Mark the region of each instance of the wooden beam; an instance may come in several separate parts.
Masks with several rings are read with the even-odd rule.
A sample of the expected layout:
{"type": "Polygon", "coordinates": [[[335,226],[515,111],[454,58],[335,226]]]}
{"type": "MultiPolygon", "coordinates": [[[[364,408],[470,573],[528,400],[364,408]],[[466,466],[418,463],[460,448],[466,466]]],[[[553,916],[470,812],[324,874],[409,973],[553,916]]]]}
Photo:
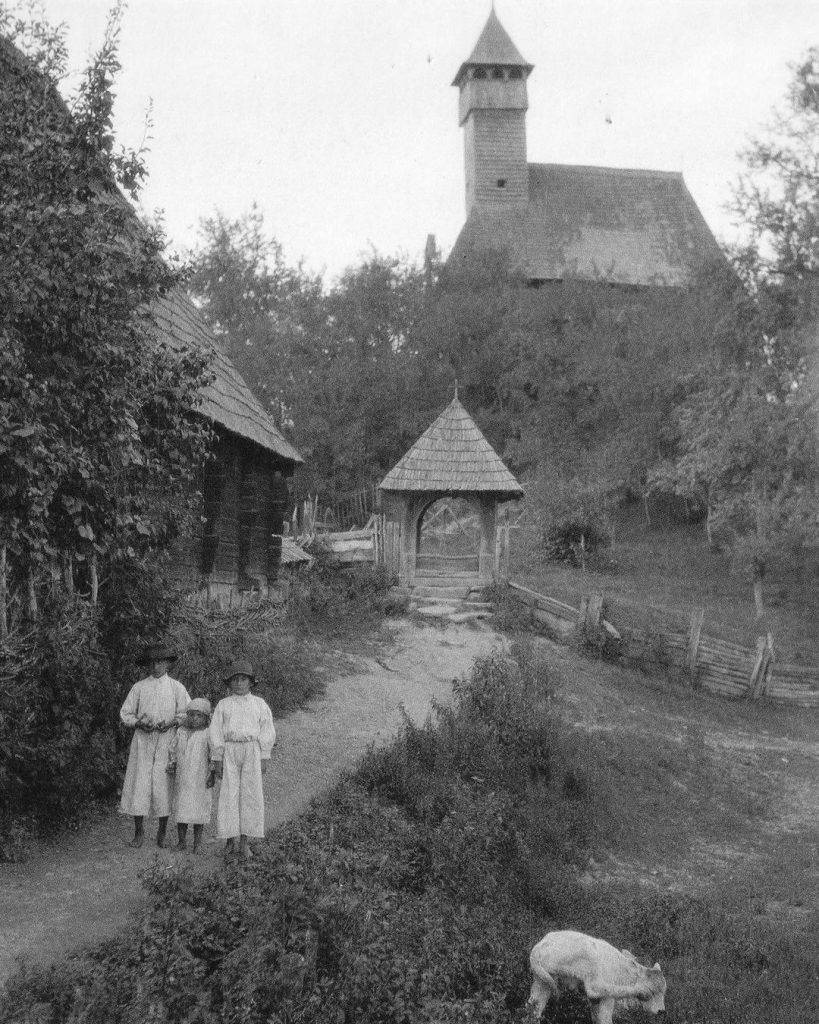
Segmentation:
{"type": "Polygon", "coordinates": [[[690,684],[693,690],[696,683],[697,658],[704,617],[704,608],[700,607],[692,610],[689,628],[689,635],[687,653],[687,667],[690,684]]]}

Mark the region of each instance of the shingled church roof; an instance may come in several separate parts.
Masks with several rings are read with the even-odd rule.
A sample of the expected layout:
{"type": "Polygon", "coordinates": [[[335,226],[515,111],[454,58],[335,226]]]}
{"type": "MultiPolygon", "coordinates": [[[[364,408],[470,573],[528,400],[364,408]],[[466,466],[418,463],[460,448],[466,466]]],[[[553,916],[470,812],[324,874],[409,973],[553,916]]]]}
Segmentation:
{"type": "Polygon", "coordinates": [[[500,22],[493,8],[470,56],[461,66],[452,84],[458,86],[466,69],[471,66],[504,66],[521,67],[531,72],[533,66],[526,62],[500,22]]]}
{"type": "Polygon", "coordinates": [[[458,399],[457,393],[448,406],[385,477],[379,486],[384,491],[490,492],[515,497],[523,494],[523,489],[506,467],[458,399]]]}
{"type": "Polygon", "coordinates": [[[610,283],[633,285],[684,285],[696,269],[710,260],[723,260],[721,250],[679,173],[559,164],[529,164],[529,204],[519,209],[495,209],[475,204],[457,239],[449,259],[450,265],[469,262],[480,250],[506,251],[512,267],[531,280],[600,279],[610,283]]]}

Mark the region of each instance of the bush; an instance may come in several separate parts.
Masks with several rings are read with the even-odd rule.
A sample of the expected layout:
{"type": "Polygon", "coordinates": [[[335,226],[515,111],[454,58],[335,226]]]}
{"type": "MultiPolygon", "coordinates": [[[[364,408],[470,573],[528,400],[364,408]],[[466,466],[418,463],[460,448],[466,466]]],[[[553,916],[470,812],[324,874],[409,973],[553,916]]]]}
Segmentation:
{"type": "Polygon", "coordinates": [[[385,567],[366,564],[341,565],[333,561],[327,552],[320,548],[314,551],[315,560],[309,570],[297,576],[292,583],[286,608],[289,622],[303,631],[325,631],[340,634],[354,627],[358,630],[363,619],[375,619],[386,612],[393,603],[390,591],[396,581],[385,567]]]}
{"type": "Polygon", "coordinates": [[[174,667],[174,673],[181,679],[192,696],[206,696],[214,703],[225,695],[223,679],[230,663],[238,659],[249,659],[254,666],[257,678],[255,691],[268,702],[275,716],[280,716],[300,706],[308,699],[324,690],[318,669],[319,656],[310,644],[289,629],[284,610],[272,604],[264,604],[251,610],[241,609],[226,611],[196,607],[185,603],[179,605],[169,624],[166,636],[179,652],[180,658],[174,667]]]}
{"type": "Polygon", "coordinates": [[[540,534],[540,545],[549,559],[585,566],[587,558],[593,554],[606,565],[602,552],[611,545],[612,527],[609,495],[601,483],[578,476],[568,477],[557,476],[537,482],[530,497],[530,521],[540,534]]]}
{"type": "Polygon", "coordinates": [[[40,627],[14,639],[0,654],[0,859],[19,859],[26,853],[26,840],[40,830],[48,834],[74,818],[86,802],[108,794],[115,788],[121,768],[116,749],[115,715],[118,708],[109,659],[99,643],[99,617],[91,607],[52,597],[43,605],[40,627]]]}

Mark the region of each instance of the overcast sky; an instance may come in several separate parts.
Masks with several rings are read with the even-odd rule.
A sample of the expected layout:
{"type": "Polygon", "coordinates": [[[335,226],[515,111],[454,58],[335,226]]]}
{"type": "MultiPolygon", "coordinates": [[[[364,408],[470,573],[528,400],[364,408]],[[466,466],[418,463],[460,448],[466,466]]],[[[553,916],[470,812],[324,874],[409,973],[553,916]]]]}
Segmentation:
{"type": "MultiPolygon", "coordinates": [[[[195,241],[199,219],[219,209],[236,217],[256,199],[290,260],[303,257],[310,268],[336,274],[370,247],[418,256],[430,231],[447,252],[464,219],[463,154],[453,76],[474,45],[489,12],[489,0],[132,0],[124,17],[116,119],[120,142],[138,145],[149,101],[154,105],[145,206],[163,209],[172,249],[182,250],[195,241]]],[[[730,217],[722,210],[739,167],[736,152],[782,98],[789,76],[787,66],[819,40],[819,0],[496,0],[497,14],[523,55],[535,68],[529,80],[528,144],[529,160],[680,170],[718,239],[731,237],[730,217]]],[[[68,23],[71,67],[77,69],[102,38],[109,0],[43,0],[49,19],[68,23]]]]}

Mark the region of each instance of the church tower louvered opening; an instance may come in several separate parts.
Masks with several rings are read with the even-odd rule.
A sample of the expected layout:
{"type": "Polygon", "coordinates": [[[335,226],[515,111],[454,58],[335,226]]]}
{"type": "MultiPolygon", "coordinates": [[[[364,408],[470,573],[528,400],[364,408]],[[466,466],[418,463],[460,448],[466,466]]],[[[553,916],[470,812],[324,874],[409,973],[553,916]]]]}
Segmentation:
{"type": "Polygon", "coordinates": [[[467,217],[475,206],[490,209],[511,209],[525,207],[528,200],[528,177],[525,116],[528,104],[526,80],[533,67],[523,58],[498,19],[493,9],[470,56],[461,66],[453,82],[460,89],[459,122],[464,129],[465,158],[466,209],[467,217]]]}

